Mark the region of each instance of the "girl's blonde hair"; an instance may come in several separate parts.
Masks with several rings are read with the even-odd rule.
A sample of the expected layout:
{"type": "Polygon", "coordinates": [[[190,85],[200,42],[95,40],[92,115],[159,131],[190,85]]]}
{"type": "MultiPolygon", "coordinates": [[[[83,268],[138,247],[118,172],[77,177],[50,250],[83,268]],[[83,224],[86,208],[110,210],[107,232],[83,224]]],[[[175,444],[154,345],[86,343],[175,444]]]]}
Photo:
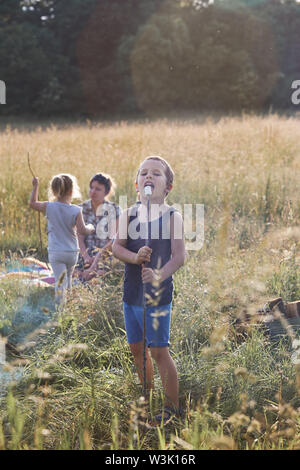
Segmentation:
{"type": "Polygon", "coordinates": [[[79,186],[76,177],[72,175],[68,174],[61,174],[53,176],[49,184],[48,195],[49,201],[56,201],[62,198],[71,193],[72,198],[78,199],[82,198],[79,186]]]}

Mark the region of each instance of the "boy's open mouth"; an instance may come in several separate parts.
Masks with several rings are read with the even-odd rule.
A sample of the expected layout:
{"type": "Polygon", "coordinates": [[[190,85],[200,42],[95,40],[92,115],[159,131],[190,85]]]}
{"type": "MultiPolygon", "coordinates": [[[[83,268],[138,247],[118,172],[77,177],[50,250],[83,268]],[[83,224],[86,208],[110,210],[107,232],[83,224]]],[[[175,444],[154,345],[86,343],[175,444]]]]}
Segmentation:
{"type": "Polygon", "coordinates": [[[154,189],[154,184],[149,182],[148,182],[144,184],[144,187],[149,186],[153,189],[154,189]]]}

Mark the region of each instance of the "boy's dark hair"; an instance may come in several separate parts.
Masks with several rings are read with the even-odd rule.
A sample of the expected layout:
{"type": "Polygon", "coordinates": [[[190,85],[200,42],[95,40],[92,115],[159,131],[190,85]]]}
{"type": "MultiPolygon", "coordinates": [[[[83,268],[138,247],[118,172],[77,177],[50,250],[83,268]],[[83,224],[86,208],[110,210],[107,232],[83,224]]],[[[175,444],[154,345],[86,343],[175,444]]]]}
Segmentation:
{"type": "Polygon", "coordinates": [[[92,184],[95,181],[99,183],[100,184],[104,185],[106,194],[107,195],[112,191],[115,185],[112,179],[109,175],[107,175],[100,173],[96,173],[91,179],[89,183],[90,188],[92,184]]]}

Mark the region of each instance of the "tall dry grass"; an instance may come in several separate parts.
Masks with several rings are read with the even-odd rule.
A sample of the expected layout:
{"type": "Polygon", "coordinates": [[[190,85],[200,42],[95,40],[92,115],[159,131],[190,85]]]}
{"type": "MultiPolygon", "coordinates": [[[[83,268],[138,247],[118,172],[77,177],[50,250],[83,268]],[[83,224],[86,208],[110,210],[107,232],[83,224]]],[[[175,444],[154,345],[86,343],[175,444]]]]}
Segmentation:
{"type": "Polygon", "coordinates": [[[280,221],[287,225],[294,218],[299,216],[299,198],[296,189],[299,175],[300,159],[298,120],[272,115],[264,118],[249,116],[238,118],[209,119],[200,124],[196,120],[180,122],[164,120],[152,122],[131,123],[123,122],[112,125],[92,124],[57,127],[53,124],[46,128],[37,128],[28,132],[24,129],[7,129],[0,134],[0,158],[2,169],[0,177],[1,191],[1,247],[8,247],[21,240],[24,247],[36,242],[36,227],[35,216],[29,209],[27,204],[31,187],[31,177],[27,163],[27,156],[29,152],[32,169],[41,179],[40,197],[45,200],[47,184],[52,175],[61,172],[71,172],[78,178],[84,197],[87,197],[88,182],[94,172],[101,171],[111,174],[117,184],[115,199],[119,200],[119,195],[127,195],[129,204],[135,200],[134,179],[138,165],[145,156],[155,154],[164,156],[173,166],[176,177],[174,188],[169,197],[169,203],[203,203],[212,219],[221,218],[227,208],[233,217],[232,233],[240,238],[241,247],[249,238],[257,236],[257,227],[252,228],[246,221],[262,221],[267,224],[280,221]]]}

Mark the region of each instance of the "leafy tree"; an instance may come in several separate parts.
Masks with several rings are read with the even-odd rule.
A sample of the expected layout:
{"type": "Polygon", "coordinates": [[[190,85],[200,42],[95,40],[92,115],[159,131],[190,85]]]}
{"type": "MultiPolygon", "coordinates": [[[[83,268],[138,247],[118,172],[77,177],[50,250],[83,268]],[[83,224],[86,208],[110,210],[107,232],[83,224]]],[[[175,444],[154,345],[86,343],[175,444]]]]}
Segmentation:
{"type": "Polygon", "coordinates": [[[196,10],[191,6],[182,12],[178,9],[168,16],[159,14],[153,17],[149,23],[140,28],[138,38],[131,57],[132,62],[133,78],[140,106],[144,109],[164,110],[173,108],[200,109],[224,109],[259,108],[264,105],[270,94],[278,73],[276,58],[269,50],[273,44],[272,32],[265,22],[251,15],[243,8],[234,10],[212,7],[196,10]],[[255,29],[256,35],[249,34],[255,29]]]}
{"type": "Polygon", "coordinates": [[[81,76],[81,81],[85,95],[85,111],[92,114],[98,114],[102,112],[111,113],[124,109],[124,102],[130,103],[130,110],[135,106],[133,95],[128,99],[127,91],[132,90],[131,83],[129,56],[134,43],[137,30],[163,1],[159,0],[148,1],[144,0],[104,0],[98,2],[90,17],[86,26],[81,32],[77,41],[77,54],[78,64],[81,76]]]}
{"type": "Polygon", "coordinates": [[[189,107],[188,98],[184,85],[185,78],[189,73],[190,66],[194,53],[194,49],[191,44],[187,27],[183,20],[174,15],[155,15],[148,24],[141,28],[137,37],[131,56],[131,65],[134,87],[139,105],[143,110],[150,111],[169,110],[182,107],[185,108],[189,107]]]}
{"type": "Polygon", "coordinates": [[[21,7],[20,2],[19,0],[1,0],[0,7],[0,27],[3,26],[10,24],[13,22],[18,22],[22,21],[22,11],[21,7]]]}
{"type": "Polygon", "coordinates": [[[274,43],[274,48],[277,52],[280,74],[276,83],[269,101],[274,107],[283,108],[293,107],[291,100],[291,85],[294,80],[300,79],[300,45],[299,41],[300,21],[300,4],[292,0],[283,2],[279,0],[270,0],[262,6],[256,9],[256,13],[268,23],[273,33],[274,43]]]}
{"type": "Polygon", "coordinates": [[[29,112],[35,110],[35,105],[39,95],[47,85],[51,72],[49,64],[46,55],[36,37],[32,28],[25,24],[12,23],[4,27],[0,28],[0,73],[1,79],[5,81],[7,89],[7,104],[3,112],[7,110],[13,113],[22,111],[29,112]]]}
{"type": "Polygon", "coordinates": [[[170,110],[261,109],[271,105],[285,108],[291,106],[291,82],[300,78],[300,48],[299,44],[300,4],[293,0],[192,0],[78,0],[2,0],[0,6],[0,79],[5,81],[7,86],[7,105],[0,108],[3,113],[40,113],[49,114],[76,113],[113,115],[120,112],[133,112],[137,110],[161,112],[170,110]]]}
{"type": "Polygon", "coordinates": [[[59,0],[26,0],[19,2],[15,2],[15,11],[11,10],[9,18],[10,30],[4,25],[5,30],[0,30],[0,36],[12,35],[10,41],[7,37],[1,42],[0,65],[1,79],[6,80],[8,95],[7,104],[5,108],[5,112],[37,112],[43,114],[55,113],[59,114],[74,111],[80,112],[83,100],[80,84],[80,78],[76,62],[76,40],[79,28],[90,14],[89,7],[93,6],[96,0],[70,0],[66,3],[59,0]],[[10,64],[10,58],[19,56],[19,57],[10,64]],[[16,19],[20,25],[18,29],[16,25],[16,19]],[[14,39],[15,33],[19,38],[14,39]]]}

